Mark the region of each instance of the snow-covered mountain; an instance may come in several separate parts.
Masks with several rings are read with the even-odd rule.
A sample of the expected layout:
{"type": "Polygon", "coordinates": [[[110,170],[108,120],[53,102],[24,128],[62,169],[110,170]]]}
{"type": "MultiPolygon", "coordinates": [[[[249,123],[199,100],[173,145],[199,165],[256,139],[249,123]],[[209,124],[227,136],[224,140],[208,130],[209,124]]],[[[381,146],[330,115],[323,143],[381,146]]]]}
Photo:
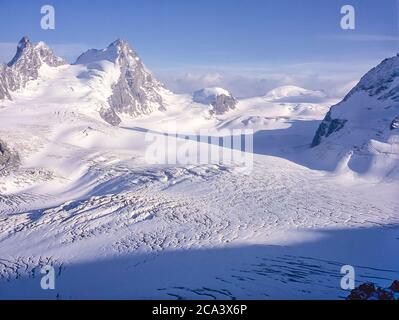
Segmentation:
{"type": "Polygon", "coordinates": [[[218,87],[211,87],[205,88],[194,92],[193,97],[193,101],[199,103],[208,105],[211,107],[210,112],[212,114],[221,115],[227,112],[236,108],[237,102],[232,93],[225,89],[218,87]]]}
{"type": "Polygon", "coordinates": [[[331,108],[318,128],[312,143],[312,147],[325,154],[326,160],[338,163],[337,169],[344,170],[348,168],[358,173],[366,173],[381,176],[399,176],[399,132],[397,123],[399,115],[399,55],[385,60],[376,67],[369,71],[341,102],[331,108]]]}
{"type": "MultiPolygon", "coordinates": [[[[333,107],[334,118],[347,120],[342,129],[326,137],[322,135],[318,146],[310,150],[309,143],[330,106],[338,103],[327,98],[318,103],[303,89],[279,89],[268,97],[236,99],[225,89],[212,88],[199,91],[194,99],[191,94],[175,94],[165,89],[146,69],[132,49],[124,41],[116,41],[103,50],[89,50],[73,64],[64,64],[41,45],[33,45],[24,40],[10,66],[1,66],[1,89],[5,98],[0,102],[0,298],[68,299],[79,298],[197,299],[338,298],[347,295],[339,288],[339,266],[347,264],[355,265],[358,276],[365,280],[388,279],[399,266],[397,255],[398,228],[384,228],[398,223],[398,179],[376,181],[318,170],[307,165],[302,157],[316,155],[317,161],[330,151],[338,154],[332,138],[338,136],[352,120],[361,125],[354,113],[342,119],[333,107]],[[229,134],[253,144],[253,152],[239,153],[238,161],[232,161],[238,144],[220,146],[220,140],[229,139],[229,134]],[[45,264],[56,268],[56,290],[40,289],[41,269],[45,264]],[[163,162],[151,163],[147,153],[164,155],[163,162]],[[228,160],[208,160],[205,155],[226,155],[228,160]],[[187,154],[202,151],[201,158],[191,162],[187,154]],[[21,89],[11,90],[14,78],[21,89]],[[224,114],[208,115],[213,109],[224,114]],[[379,243],[386,249],[381,257],[381,247],[379,243]],[[250,159],[246,165],[241,159],[250,159]]],[[[366,113],[384,118],[391,134],[398,130],[398,115],[385,113],[396,108],[394,97],[384,101],[383,113],[366,113]]],[[[367,108],[355,106],[355,97],[364,94],[360,90],[345,102],[362,117],[367,108]]],[[[370,129],[376,124],[364,116],[370,129]]],[[[372,106],[383,102],[374,98],[372,106]]],[[[365,93],[364,102],[372,99],[365,93]]],[[[365,130],[358,133],[363,140],[365,130]]]]}
{"type": "Polygon", "coordinates": [[[304,103],[302,102],[311,103],[315,103],[320,102],[326,99],[326,94],[321,91],[310,90],[295,86],[284,86],[278,87],[268,92],[265,96],[266,99],[272,101],[276,102],[289,103],[304,103]]]}
{"type": "Polygon", "coordinates": [[[164,110],[163,100],[160,91],[165,88],[162,83],[155,79],[152,75],[145,67],[136,52],[131,49],[127,42],[120,40],[112,42],[106,49],[101,50],[91,49],[80,56],[75,63],[77,65],[86,65],[91,69],[95,69],[102,68],[100,63],[104,61],[109,61],[115,65],[118,76],[117,82],[112,84],[112,94],[108,99],[110,108],[105,108],[101,110],[101,116],[109,123],[113,125],[119,124],[120,120],[118,114],[127,114],[134,117],[143,114],[149,114],[156,110],[164,110]]]}
{"type": "MultiPolygon", "coordinates": [[[[100,50],[92,49],[82,54],[73,65],[82,65],[87,68],[89,72],[84,76],[92,79],[98,77],[100,73],[108,73],[108,77],[115,80],[108,84],[111,88],[111,93],[99,111],[102,118],[112,125],[118,125],[121,121],[118,115],[125,114],[133,117],[144,114],[148,114],[156,110],[164,110],[163,100],[160,92],[165,90],[163,84],[156,80],[143,64],[137,53],[133,51],[125,41],[117,40],[110,44],[106,49],[100,50]]],[[[67,64],[64,60],[54,55],[51,49],[44,43],[32,44],[28,38],[23,37],[19,43],[14,58],[6,65],[0,65],[0,99],[12,99],[12,92],[24,88],[29,81],[38,79],[41,67],[45,64],[50,67],[58,67],[67,64]]],[[[80,77],[84,77],[81,73],[80,77]]]]}
{"type": "Polygon", "coordinates": [[[25,87],[28,82],[32,80],[36,80],[39,76],[39,71],[42,65],[45,64],[50,67],[57,67],[67,63],[61,58],[56,56],[53,52],[45,43],[41,42],[33,45],[27,37],[23,37],[20,41],[18,45],[16,54],[8,64],[0,66],[0,99],[12,99],[12,92],[16,91],[25,87]]]}

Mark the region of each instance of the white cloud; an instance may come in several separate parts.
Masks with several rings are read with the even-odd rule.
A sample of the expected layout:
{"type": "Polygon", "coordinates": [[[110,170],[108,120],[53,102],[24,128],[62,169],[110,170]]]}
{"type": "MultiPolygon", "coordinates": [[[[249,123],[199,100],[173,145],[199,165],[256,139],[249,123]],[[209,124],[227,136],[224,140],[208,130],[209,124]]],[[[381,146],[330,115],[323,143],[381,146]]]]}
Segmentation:
{"type": "Polygon", "coordinates": [[[165,83],[168,88],[177,93],[191,93],[196,90],[210,86],[219,86],[228,89],[237,97],[245,97],[260,96],[277,87],[288,85],[293,85],[312,90],[320,90],[325,92],[329,96],[333,98],[341,98],[350,91],[350,90],[365,73],[378,63],[378,61],[369,61],[361,63],[310,63],[293,64],[245,68],[234,67],[228,67],[221,69],[216,68],[210,69],[193,68],[189,72],[185,70],[169,70],[166,72],[156,72],[156,76],[165,83]]]}

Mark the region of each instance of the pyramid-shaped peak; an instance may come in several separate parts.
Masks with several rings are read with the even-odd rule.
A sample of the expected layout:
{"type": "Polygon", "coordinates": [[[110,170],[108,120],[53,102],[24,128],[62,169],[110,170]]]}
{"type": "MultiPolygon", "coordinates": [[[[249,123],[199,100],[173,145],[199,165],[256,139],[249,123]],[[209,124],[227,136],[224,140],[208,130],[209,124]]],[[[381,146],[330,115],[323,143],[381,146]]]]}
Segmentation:
{"type": "Polygon", "coordinates": [[[50,48],[44,42],[40,42],[34,45],[28,38],[29,37],[24,36],[19,42],[17,47],[17,51],[15,55],[11,61],[7,65],[11,67],[22,64],[29,66],[35,65],[39,65],[43,62],[50,66],[57,66],[67,63],[61,58],[56,56],[50,48]]]}
{"type": "Polygon", "coordinates": [[[128,42],[122,39],[118,39],[114,41],[107,47],[121,47],[125,46],[129,47],[129,46],[128,42]]]}
{"type": "Polygon", "coordinates": [[[136,61],[140,61],[140,60],[137,54],[129,45],[127,41],[118,39],[109,44],[105,49],[91,49],[85,52],[77,58],[75,64],[88,64],[97,61],[109,61],[113,63],[119,62],[120,63],[128,61],[126,60],[136,61]]]}
{"type": "Polygon", "coordinates": [[[108,46],[106,50],[112,50],[110,51],[116,50],[118,56],[124,55],[127,56],[132,55],[136,57],[137,55],[137,53],[132,49],[127,41],[121,39],[117,39],[108,46]]]}
{"type": "Polygon", "coordinates": [[[18,44],[18,48],[19,48],[23,49],[27,47],[32,46],[32,44],[28,37],[27,36],[23,36],[25,37],[22,37],[18,44]]]}

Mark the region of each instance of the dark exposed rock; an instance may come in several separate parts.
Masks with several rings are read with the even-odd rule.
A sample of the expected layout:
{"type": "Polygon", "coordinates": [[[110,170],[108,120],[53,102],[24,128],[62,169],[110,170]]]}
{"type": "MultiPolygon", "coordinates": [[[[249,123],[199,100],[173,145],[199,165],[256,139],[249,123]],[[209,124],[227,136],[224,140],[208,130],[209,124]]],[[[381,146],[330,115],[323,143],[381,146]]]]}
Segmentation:
{"type": "Polygon", "coordinates": [[[6,65],[0,64],[0,100],[6,99],[11,100],[11,95],[9,89],[8,82],[9,84],[11,76],[11,72],[9,69],[6,65]]]}
{"type": "Polygon", "coordinates": [[[117,126],[121,123],[121,119],[120,118],[112,108],[107,108],[109,109],[102,108],[100,111],[100,115],[102,119],[113,126],[117,126]]]}
{"type": "Polygon", "coordinates": [[[113,93],[109,100],[109,102],[114,111],[122,113],[126,113],[133,116],[137,116],[143,114],[148,114],[158,109],[164,109],[162,98],[156,90],[162,87],[162,84],[155,79],[153,77],[145,68],[137,54],[130,48],[126,42],[122,41],[117,41],[110,45],[115,46],[118,53],[118,61],[121,73],[119,80],[113,87],[113,93]]]}
{"type": "Polygon", "coordinates": [[[390,287],[391,290],[396,293],[399,293],[399,281],[397,280],[395,280],[390,287]]]}
{"type": "Polygon", "coordinates": [[[337,132],[342,129],[347,121],[348,120],[342,119],[332,119],[331,116],[331,112],[332,111],[328,112],[326,116],[320,125],[318,129],[312,142],[312,147],[315,147],[321,143],[323,137],[327,137],[334,133],[335,132],[337,132]]]}
{"type": "Polygon", "coordinates": [[[396,117],[392,122],[390,126],[390,130],[392,130],[399,129],[399,117],[396,117]]]}
{"type": "Polygon", "coordinates": [[[220,95],[218,96],[217,96],[215,101],[212,104],[213,108],[210,112],[217,115],[222,115],[230,110],[235,109],[236,105],[236,101],[232,96],[220,95]]]}
{"type": "Polygon", "coordinates": [[[373,283],[369,283],[363,284],[351,291],[350,295],[348,296],[348,300],[399,300],[399,281],[394,281],[391,286],[387,289],[376,287],[373,283]]]}
{"type": "Polygon", "coordinates": [[[200,90],[196,91],[193,96],[193,100],[198,103],[206,104],[211,106],[212,108],[210,111],[211,114],[221,115],[231,110],[235,109],[237,102],[230,92],[221,88],[215,88],[207,88],[200,90]]]}

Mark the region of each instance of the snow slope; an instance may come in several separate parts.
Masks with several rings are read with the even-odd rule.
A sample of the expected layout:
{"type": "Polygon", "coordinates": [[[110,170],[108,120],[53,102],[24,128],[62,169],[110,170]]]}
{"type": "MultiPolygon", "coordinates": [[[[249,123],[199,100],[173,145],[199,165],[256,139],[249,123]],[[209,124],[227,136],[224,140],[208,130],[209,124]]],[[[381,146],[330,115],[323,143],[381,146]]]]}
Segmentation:
{"type": "Polygon", "coordinates": [[[399,132],[395,125],[395,120],[399,115],[399,56],[395,56],[384,61],[366,74],[341,102],[331,108],[315,135],[313,142],[316,152],[324,154],[325,159],[330,162],[332,167],[335,165],[337,170],[344,172],[353,172],[357,174],[367,175],[371,179],[397,179],[399,175],[399,132]]]}
{"type": "MultiPolygon", "coordinates": [[[[24,89],[13,93],[13,100],[0,101],[0,138],[7,143],[7,148],[18,152],[20,166],[0,178],[0,298],[33,298],[56,299],[91,298],[173,298],[228,299],[241,298],[338,299],[348,294],[340,288],[340,267],[345,264],[356,265],[359,281],[374,280],[383,286],[397,276],[399,263],[396,253],[398,241],[398,179],[386,179],[376,183],[344,174],[334,174],[304,165],[301,158],[318,151],[309,148],[315,131],[332,103],[328,98],[316,103],[310,98],[295,102],[272,101],[265,97],[239,100],[235,109],[221,115],[211,115],[189,95],[177,95],[163,88],[157,88],[164,108],[133,116],[128,112],[117,112],[121,122],[116,126],[104,121],[100,110],[112,108],[109,100],[115,84],[121,81],[121,66],[106,50],[81,57],[75,65],[40,66],[37,79],[29,81],[24,89]],[[148,131],[160,136],[173,133],[193,136],[206,128],[216,137],[234,129],[252,129],[254,140],[253,168],[250,175],[243,173],[239,164],[229,163],[153,164],[145,156],[150,144],[146,139],[148,131]],[[56,291],[40,290],[40,267],[49,264],[57,270],[56,291]]],[[[174,135],[173,140],[177,146],[188,141],[174,135]]],[[[212,147],[220,151],[221,147],[213,143],[212,147]]]]}

